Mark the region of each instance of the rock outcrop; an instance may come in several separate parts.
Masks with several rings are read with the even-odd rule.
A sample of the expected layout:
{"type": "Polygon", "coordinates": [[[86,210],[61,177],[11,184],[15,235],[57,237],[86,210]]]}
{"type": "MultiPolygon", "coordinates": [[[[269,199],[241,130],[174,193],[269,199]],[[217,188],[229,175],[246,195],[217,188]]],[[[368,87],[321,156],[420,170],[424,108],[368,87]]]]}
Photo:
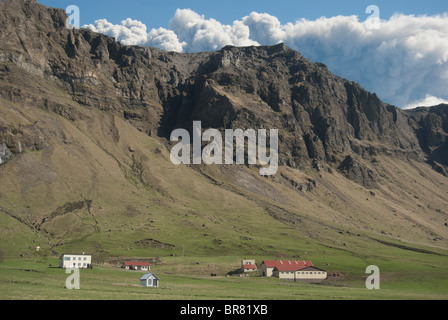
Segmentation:
{"type": "MultiPolygon", "coordinates": [[[[70,94],[73,100],[90,108],[96,108],[124,118],[139,130],[150,135],[168,138],[173,129],[180,128],[190,129],[194,120],[201,120],[204,128],[277,128],[280,132],[280,164],[295,167],[307,166],[314,160],[325,161],[350,177],[356,176],[364,182],[374,176],[374,168],[355,169],[353,160],[357,157],[368,159],[379,154],[430,161],[440,173],[447,174],[447,106],[413,111],[403,111],[382,101],[374,94],[366,91],[357,84],[333,75],[324,64],[316,64],[284,45],[237,48],[229,46],[217,52],[186,54],[167,52],[158,49],[122,45],[112,38],[84,29],[67,29],[65,25],[66,15],[63,10],[47,8],[33,0],[21,1],[3,0],[0,4],[0,97],[5,100],[56,113],[70,120],[80,117],[69,105],[63,105],[43,95],[48,83],[70,94]]],[[[0,123],[0,154],[5,162],[19,151],[17,140],[21,142],[23,149],[39,149],[44,143],[37,124],[28,128],[16,128],[7,123],[0,123]]]]}

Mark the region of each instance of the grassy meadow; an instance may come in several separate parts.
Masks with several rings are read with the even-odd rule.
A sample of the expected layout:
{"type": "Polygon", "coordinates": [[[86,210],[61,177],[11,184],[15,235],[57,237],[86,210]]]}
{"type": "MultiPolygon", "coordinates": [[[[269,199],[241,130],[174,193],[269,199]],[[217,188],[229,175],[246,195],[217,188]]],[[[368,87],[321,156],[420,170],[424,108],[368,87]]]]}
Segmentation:
{"type": "MultiPolygon", "coordinates": [[[[160,257],[160,262],[152,265],[151,269],[161,280],[160,288],[145,288],[140,286],[139,279],[144,273],[140,271],[127,271],[118,267],[116,263],[106,263],[91,270],[80,270],[80,290],[70,290],[65,287],[65,282],[68,276],[63,269],[57,268],[58,258],[37,256],[20,259],[5,259],[0,265],[0,299],[5,300],[444,300],[448,298],[448,270],[447,257],[408,251],[404,254],[401,252],[400,259],[395,259],[397,248],[391,248],[380,256],[370,258],[352,255],[342,255],[335,251],[326,253],[326,265],[311,253],[308,258],[312,259],[315,265],[325,269],[330,273],[328,279],[320,283],[294,282],[270,278],[259,277],[254,274],[248,277],[226,276],[227,272],[235,270],[239,267],[241,258],[236,256],[199,257],[181,256],[160,257]],[[365,286],[366,275],[365,269],[369,263],[375,263],[381,268],[381,290],[368,290],[365,286]],[[216,273],[218,277],[211,277],[211,273],[216,273]]],[[[268,257],[256,256],[257,263],[268,257]]]]}

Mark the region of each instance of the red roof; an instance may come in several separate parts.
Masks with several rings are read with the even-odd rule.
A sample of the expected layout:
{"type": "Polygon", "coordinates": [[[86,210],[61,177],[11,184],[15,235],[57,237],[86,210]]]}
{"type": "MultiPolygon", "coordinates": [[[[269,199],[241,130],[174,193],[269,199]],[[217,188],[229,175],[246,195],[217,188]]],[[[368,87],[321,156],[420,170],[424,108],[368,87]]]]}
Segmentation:
{"type": "Polygon", "coordinates": [[[147,266],[151,266],[151,264],[147,262],[134,262],[130,261],[132,262],[125,262],[124,265],[127,266],[134,266],[138,267],[147,266]]]}
{"type": "Polygon", "coordinates": [[[277,266],[273,269],[282,272],[293,272],[301,270],[306,268],[308,267],[301,267],[290,265],[285,265],[281,266],[277,266]]]}
{"type": "Polygon", "coordinates": [[[247,264],[243,265],[243,268],[246,269],[257,269],[257,267],[255,265],[251,264],[247,264]]]}
{"type": "Polygon", "coordinates": [[[267,266],[265,267],[272,268],[277,268],[277,270],[282,271],[295,271],[308,267],[313,266],[312,262],[310,261],[299,261],[293,260],[295,261],[283,260],[266,260],[262,263],[267,266]]]}

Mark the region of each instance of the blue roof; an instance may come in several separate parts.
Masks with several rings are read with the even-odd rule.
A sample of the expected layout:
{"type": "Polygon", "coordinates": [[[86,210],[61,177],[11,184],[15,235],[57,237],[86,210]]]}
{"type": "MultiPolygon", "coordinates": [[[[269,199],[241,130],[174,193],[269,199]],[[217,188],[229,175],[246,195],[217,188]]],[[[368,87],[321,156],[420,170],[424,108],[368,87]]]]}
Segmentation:
{"type": "Polygon", "coordinates": [[[139,280],[146,280],[150,278],[154,279],[158,279],[159,281],[159,279],[155,274],[151,273],[147,274],[146,274],[139,280]]]}

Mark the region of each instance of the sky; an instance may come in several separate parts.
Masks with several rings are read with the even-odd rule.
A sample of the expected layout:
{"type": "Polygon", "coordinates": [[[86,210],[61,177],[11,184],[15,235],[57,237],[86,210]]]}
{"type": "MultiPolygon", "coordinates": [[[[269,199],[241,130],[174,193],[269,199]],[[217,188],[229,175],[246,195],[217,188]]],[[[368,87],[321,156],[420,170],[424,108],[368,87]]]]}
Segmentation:
{"type": "Polygon", "coordinates": [[[64,8],[74,4],[80,8],[80,25],[113,37],[124,44],[158,47],[167,51],[190,52],[219,50],[226,45],[244,46],[253,45],[272,45],[282,42],[313,61],[325,63],[333,73],[359,83],[368,90],[376,93],[384,101],[402,108],[408,108],[448,102],[448,2],[444,0],[429,0],[421,1],[399,0],[388,1],[380,0],[296,0],[292,1],[280,0],[209,1],[201,0],[184,1],[120,0],[37,0],[42,4],[53,7],[64,8]],[[375,8],[367,10],[372,4],[375,8]],[[371,20],[377,17],[381,20],[371,20]]]}
{"type": "Polygon", "coordinates": [[[168,1],[134,0],[37,0],[42,4],[53,7],[64,8],[70,5],[77,5],[81,11],[81,24],[92,24],[96,20],[105,18],[110,22],[117,24],[128,18],[141,21],[150,28],[167,27],[177,8],[184,9],[188,8],[208,18],[213,18],[224,24],[230,24],[234,21],[248,15],[252,12],[267,13],[277,17],[281,23],[293,22],[298,19],[305,18],[314,20],[323,16],[330,17],[340,15],[356,15],[366,19],[365,9],[370,5],[377,5],[381,10],[381,18],[390,18],[394,13],[415,14],[437,14],[448,11],[448,4],[446,0],[427,0],[423,1],[401,0],[277,0],[241,0],[237,1],[233,0],[222,1],[210,0],[174,0],[168,1]]]}

